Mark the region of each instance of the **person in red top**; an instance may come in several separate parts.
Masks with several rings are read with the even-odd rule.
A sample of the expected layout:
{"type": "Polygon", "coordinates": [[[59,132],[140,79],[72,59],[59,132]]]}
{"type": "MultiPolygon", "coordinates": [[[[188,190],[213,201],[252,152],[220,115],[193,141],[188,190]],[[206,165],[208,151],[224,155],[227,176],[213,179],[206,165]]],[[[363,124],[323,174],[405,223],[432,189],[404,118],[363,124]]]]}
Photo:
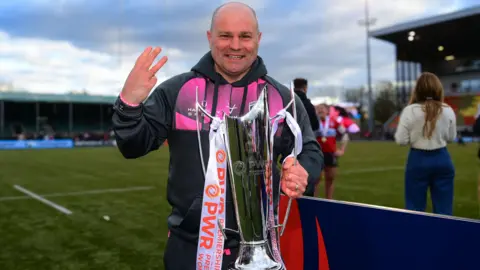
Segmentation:
{"type": "MultiPolygon", "coordinates": [[[[341,121],[337,121],[337,119],[330,116],[330,107],[326,104],[321,104],[316,106],[316,111],[319,118],[319,124],[320,128],[316,131],[317,140],[321,147],[324,157],[324,168],[323,173],[325,180],[325,197],[328,199],[333,199],[334,185],[334,181],[336,176],[338,164],[338,158],[344,154],[348,140],[348,136],[346,130],[341,121]],[[341,136],[341,143],[337,149],[337,138],[341,136]]],[[[321,181],[321,175],[315,185],[314,197],[318,197],[318,185],[321,181]]]]}

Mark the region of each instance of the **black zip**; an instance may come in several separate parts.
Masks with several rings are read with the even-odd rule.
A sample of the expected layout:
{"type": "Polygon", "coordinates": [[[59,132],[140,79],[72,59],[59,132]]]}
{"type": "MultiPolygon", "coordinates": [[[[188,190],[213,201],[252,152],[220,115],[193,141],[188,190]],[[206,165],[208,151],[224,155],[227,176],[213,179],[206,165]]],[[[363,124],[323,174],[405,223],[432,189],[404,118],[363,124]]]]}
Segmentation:
{"type": "Polygon", "coordinates": [[[219,80],[216,80],[214,86],[214,91],[212,109],[212,110],[211,114],[214,118],[216,115],[217,108],[218,96],[219,80]]]}
{"type": "Polygon", "coordinates": [[[248,90],[248,85],[244,87],[244,90],[242,100],[241,106],[240,110],[239,115],[240,116],[244,115],[244,111],[245,109],[247,96],[248,90]]]}

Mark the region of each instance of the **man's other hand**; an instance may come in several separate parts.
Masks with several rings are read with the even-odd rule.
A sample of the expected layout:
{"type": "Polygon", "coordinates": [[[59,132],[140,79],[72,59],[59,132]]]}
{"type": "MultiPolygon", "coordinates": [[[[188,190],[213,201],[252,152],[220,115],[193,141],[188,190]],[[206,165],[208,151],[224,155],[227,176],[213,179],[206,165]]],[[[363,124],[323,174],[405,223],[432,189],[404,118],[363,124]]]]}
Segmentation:
{"type": "Polygon", "coordinates": [[[288,196],[292,198],[297,198],[302,196],[305,191],[306,187],[308,183],[308,174],[306,170],[302,167],[298,161],[294,165],[294,157],[287,157],[282,166],[281,189],[288,196]]]}

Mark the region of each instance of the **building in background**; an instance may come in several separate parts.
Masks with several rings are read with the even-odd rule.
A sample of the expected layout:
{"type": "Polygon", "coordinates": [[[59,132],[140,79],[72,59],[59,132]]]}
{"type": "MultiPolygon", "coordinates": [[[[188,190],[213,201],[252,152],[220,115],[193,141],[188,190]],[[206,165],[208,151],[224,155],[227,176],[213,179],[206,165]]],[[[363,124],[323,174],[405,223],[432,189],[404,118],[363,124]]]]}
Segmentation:
{"type": "MultiPolygon", "coordinates": [[[[441,80],[446,92],[446,101],[455,109],[457,116],[457,123],[460,130],[467,130],[472,127],[475,114],[480,103],[480,5],[464,10],[400,24],[370,32],[371,37],[392,43],[396,48],[396,80],[395,84],[396,102],[401,108],[407,104],[416,79],[424,71],[435,73],[441,80]]],[[[389,125],[393,125],[397,121],[393,119],[389,125]]]]}
{"type": "Polygon", "coordinates": [[[112,105],[117,96],[107,96],[89,95],[84,93],[76,94],[40,94],[16,91],[0,91],[0,138],[9,139],[23,138],[28,139],[62,138],[89,139],[97,137],[103,140],[106,134],[110,134],[111,128],[112,105]]]}

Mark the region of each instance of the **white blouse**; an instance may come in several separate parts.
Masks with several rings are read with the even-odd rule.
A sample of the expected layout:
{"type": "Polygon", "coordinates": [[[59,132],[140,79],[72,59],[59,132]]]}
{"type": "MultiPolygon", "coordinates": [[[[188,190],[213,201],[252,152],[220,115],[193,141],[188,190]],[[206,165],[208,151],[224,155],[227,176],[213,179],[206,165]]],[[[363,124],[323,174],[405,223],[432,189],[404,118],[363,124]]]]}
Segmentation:
{"type": "Polygon", "coordinates": [[[411,104],[404,108],[401,114],[398,126],[396,131],[395,138],[396,143],[402,145],[409,145],[413,148],[427,150],[432,150],[444,147],[450,142],[454,141],[457,135],[456,124],[456,116],[452,108],[446,104],[442,109],[442,114],[438,117],[435,130],[433,132],[430,140],[423,136],[423,128],[425,121],[425,114],[422,109],[423,104],[411,104]]]}

